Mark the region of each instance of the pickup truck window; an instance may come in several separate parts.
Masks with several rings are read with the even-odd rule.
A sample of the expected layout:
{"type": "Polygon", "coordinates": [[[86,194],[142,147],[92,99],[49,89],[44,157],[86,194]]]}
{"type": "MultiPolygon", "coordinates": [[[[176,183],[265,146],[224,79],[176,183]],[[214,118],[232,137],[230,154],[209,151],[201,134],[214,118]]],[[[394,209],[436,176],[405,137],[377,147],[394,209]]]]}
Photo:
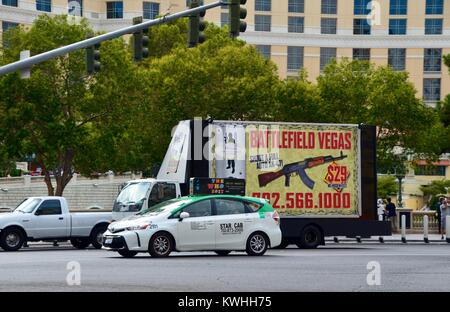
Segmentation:
{"type": "Polygon", "coordinates": [[[27,198],[29,199],[25,199],[22,203],[18,205],[14,211],[15,212],[26,213],[30,213],[34,211],[34,210],[38,205],[41,201],[41,199],[35,198],[27,198]]]}
{"type": "Polygon", "coordinates": [[[131,183],[126,186],[122,189],[115,202],[113,209],[113,211],[122,212],[137,212],[141,210],[143,202],[146,198],[147,192],[150,186],[150,182],[140,182],[138,183],[131,183]]]}
{"type": "Polygon", "coordinates": [[[38,215],[57,215],[62,214],[61,208],[61,204],[59,200],[45,200],[38,209],[37,212],[38,215]]]}

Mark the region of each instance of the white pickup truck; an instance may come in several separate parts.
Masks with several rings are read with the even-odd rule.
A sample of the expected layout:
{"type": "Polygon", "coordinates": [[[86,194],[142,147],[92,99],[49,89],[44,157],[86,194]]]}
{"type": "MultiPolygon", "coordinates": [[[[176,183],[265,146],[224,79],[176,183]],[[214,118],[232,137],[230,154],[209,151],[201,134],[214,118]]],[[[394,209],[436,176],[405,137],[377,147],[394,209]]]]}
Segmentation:
{"type": "Polygon", "coordinates": [[[86,248],[91,244],[98,249],[102,247],[102,236],[112,219],[112,212],[79,212],[71,213],[64,197],[47,197],[30,197],[26,199],[10,213],[4,213],[0,214],[0,247],[6,251],[15,251],[21,248],[26,241],[57,240],[70,240],[73,246],[79,249],[86,248]]]}

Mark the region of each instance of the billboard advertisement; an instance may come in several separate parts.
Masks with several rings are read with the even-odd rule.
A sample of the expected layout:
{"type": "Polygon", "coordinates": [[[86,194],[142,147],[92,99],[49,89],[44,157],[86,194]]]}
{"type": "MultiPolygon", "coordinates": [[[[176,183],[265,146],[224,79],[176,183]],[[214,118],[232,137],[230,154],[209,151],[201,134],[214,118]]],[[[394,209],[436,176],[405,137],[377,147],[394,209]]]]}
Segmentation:
{"type": "Polygon", "coordinates": [[[300,125],[288,124],[269,125],[265,124],[248,124],[245,131],[246,140],[245,167],[246,175],[246,196],[266,198],[281,213],[286,216],[315,216],[358,217],[360,213],[360,168],[358,127],[351,125],[314,125],[304,124],[300,125]]]}

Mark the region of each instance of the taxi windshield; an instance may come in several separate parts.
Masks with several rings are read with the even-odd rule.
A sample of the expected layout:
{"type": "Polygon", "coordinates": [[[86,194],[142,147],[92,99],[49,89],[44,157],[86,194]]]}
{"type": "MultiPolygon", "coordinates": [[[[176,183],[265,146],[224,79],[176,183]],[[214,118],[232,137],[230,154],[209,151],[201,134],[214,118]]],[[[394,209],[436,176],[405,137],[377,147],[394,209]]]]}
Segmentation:
{"type": "Polygon", "coordinates": [[[182,206],[183,205],[192,201],[192,199],[182,199],[184,200],[176,199],[171,199],[173,200],[168,200],[150,207],[138,213],[138,215],[156,215],[165,212],[169,212],[173,210],[182,206]]]}

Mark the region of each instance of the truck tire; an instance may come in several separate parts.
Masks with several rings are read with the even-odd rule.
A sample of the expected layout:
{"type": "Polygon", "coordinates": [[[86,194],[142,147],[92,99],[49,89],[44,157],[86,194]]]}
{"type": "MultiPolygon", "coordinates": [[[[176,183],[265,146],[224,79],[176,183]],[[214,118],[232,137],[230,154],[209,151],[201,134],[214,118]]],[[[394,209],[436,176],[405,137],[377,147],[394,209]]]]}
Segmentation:
{"type": "Polygon", "coordinates": [[[263,256],[266,251],[268,247],[269,243],[269,241],[267,237],[264,233],[260,232],[255,232],[250,235],[247,241],[246,247],[246,251],[249,256],[263,256]]]}
{"type": "Polygon", "coordinates": [[[6,251],[16,251],[20,249],[23,245],[25,240],[25,237],[23,232],[20,228],[14,227],[12,228],[6,229],[1,232],[0,241],[0,246],[6,251]]]}
{"type": "Polygon", "coordinates": [[[216,250],[215,253],[220,256],[226,256],[232,251],[226,250],[216,250]]]}
{"type": "Polygon", "coordinates": [[[321,244],[322,240],[322,233],[320,229],[316,226],[312,225],[307,225],[302,231],[298,240],[296,244],[298,248],[307,249],[312,249],[316,248],[321,244]]]}
{"type": "Polygon", "coordinates": [[[153,257],[159,258],[168,257],[171,252],[173,249],[173,240],[172,238],[169,234],[162,232],[153,235],[149,243],[149,254],[153,257]]]}
{"type": "Polygon", "coordinates": [[[290,245],[289,241],[285,240],[287,239],[282,239],[281,244],[273,248],[276,249],[284,249],[288,246],[290,245]]]}
{"type": "Polygon", "coordinates": [[[78,249],[83,249],[87,248],[90,244],[90,240],[87,238],[74,238],[70,240],[72,246],[78,249]]]}
{"type": "Polygon", "coordinates": [[[97,249],[101,249],[103,245],[103,233],[107,230],[107,226],[103,225],[98,225],[100,226],[96,226],[92,231],[89,239],[93,247],[97,249]]]}
{"type": "Polygon", "coordinates": [[[122,249],[124,250],[119,250],[118,253],[123,257],[127,258],[131,258],[137,255],[138,252],[132,251],[127,250],[129,249],[122,249]]]}

